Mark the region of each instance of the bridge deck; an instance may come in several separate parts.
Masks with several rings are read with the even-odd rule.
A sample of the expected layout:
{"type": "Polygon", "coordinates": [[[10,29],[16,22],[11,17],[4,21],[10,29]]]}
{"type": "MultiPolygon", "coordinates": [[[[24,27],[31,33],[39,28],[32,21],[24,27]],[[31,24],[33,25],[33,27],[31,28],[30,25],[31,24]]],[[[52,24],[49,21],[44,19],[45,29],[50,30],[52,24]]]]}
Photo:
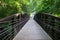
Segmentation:
{"type": "Polygon", "coordinates": [[[40,25],[35,22],[34,19],[30,18],[30,19],[20,31],[13,40],[52,40],[46,32],[42,29],[40,25]]]}

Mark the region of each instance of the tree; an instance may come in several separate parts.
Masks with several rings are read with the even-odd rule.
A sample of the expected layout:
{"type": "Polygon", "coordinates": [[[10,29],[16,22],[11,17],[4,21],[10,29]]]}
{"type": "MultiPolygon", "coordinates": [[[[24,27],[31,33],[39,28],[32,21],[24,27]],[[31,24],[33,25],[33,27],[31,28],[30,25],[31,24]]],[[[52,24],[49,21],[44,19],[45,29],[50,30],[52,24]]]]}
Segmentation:
{"type": "Polygon", "coordinates": [[[18,13],[22,13],[22,11],[23,11],[21,7],[22,7],[22,4],[20,4],[19,0],[1,0],[0,3],[0,18],[1,18],[12,15],[13,14],[18,13]]]}

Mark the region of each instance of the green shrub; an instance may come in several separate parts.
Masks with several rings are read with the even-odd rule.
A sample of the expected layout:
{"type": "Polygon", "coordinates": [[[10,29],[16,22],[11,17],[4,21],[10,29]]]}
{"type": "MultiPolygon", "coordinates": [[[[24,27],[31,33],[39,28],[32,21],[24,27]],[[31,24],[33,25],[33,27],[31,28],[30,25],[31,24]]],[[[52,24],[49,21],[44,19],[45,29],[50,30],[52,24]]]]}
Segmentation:
{"type": "Polygon", "coordinates": [[[1,1],[0,2],[0,18],[5,18],[3,17],[9,16],[16,13],[21,13],[22,11],[21,6],[22,8],[22,3],[21,5],[18,1],[12,0],[3,0],[1,1]]]}

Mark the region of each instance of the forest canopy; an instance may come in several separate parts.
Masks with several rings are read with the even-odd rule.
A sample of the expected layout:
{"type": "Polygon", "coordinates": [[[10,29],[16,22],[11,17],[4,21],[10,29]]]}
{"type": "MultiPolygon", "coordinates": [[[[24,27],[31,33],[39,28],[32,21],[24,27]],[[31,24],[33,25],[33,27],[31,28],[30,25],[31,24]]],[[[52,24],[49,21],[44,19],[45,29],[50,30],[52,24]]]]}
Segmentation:
{"type": "Polygon", "coordinates": [[[0,0],[0,18],[11,15],[17,13],[25,13],[26,11],[26,13],[39,12],[45,12],[49,13],[60,16],[59,13],[60,15],[60,0],[0,0]]]}

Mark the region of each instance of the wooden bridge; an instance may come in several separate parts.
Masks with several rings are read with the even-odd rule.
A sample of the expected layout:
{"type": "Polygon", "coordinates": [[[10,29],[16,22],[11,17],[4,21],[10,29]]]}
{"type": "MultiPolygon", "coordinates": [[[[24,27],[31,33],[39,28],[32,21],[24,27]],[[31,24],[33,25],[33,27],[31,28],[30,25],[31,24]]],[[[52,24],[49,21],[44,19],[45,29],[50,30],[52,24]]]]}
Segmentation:
{"type": "Polygon", "coordinates": [[[12,40],[13,39],[13,40],[52,40],[53,39],[53,40],[59,40],[60,39],[60,36],[59,35],[60,35],[60,23],[59,23],[60,22],[60,18],[45,13],[39,13],[39,14],[37,14],[34,16],[35,13],[33,13],[33,16],[31,17],[28,16],[26,13],[25,15],[22,16],[21,14],[19,14],[17,15],[17,14],[11,16],[13,16],[8,17],[1,20],[0,20],[0,40],[12,40]],[[29,19],[30,18],[30,19],[29,19]],[[27,21],[28,21],[28,22],[27,21]],[[27,23],[26,22],[27,22],[27,23]],[[48,34],[47,34],[48,33],[48,34]],[[17,34],[17,35],[16,35],[17,34]]]}
{"type": "Polygon", "coordinates": [[[29,20],[20,31],[13,40],[52,40],[50,37],[41,27],[33,18],[30,18],[29,20]]]}

